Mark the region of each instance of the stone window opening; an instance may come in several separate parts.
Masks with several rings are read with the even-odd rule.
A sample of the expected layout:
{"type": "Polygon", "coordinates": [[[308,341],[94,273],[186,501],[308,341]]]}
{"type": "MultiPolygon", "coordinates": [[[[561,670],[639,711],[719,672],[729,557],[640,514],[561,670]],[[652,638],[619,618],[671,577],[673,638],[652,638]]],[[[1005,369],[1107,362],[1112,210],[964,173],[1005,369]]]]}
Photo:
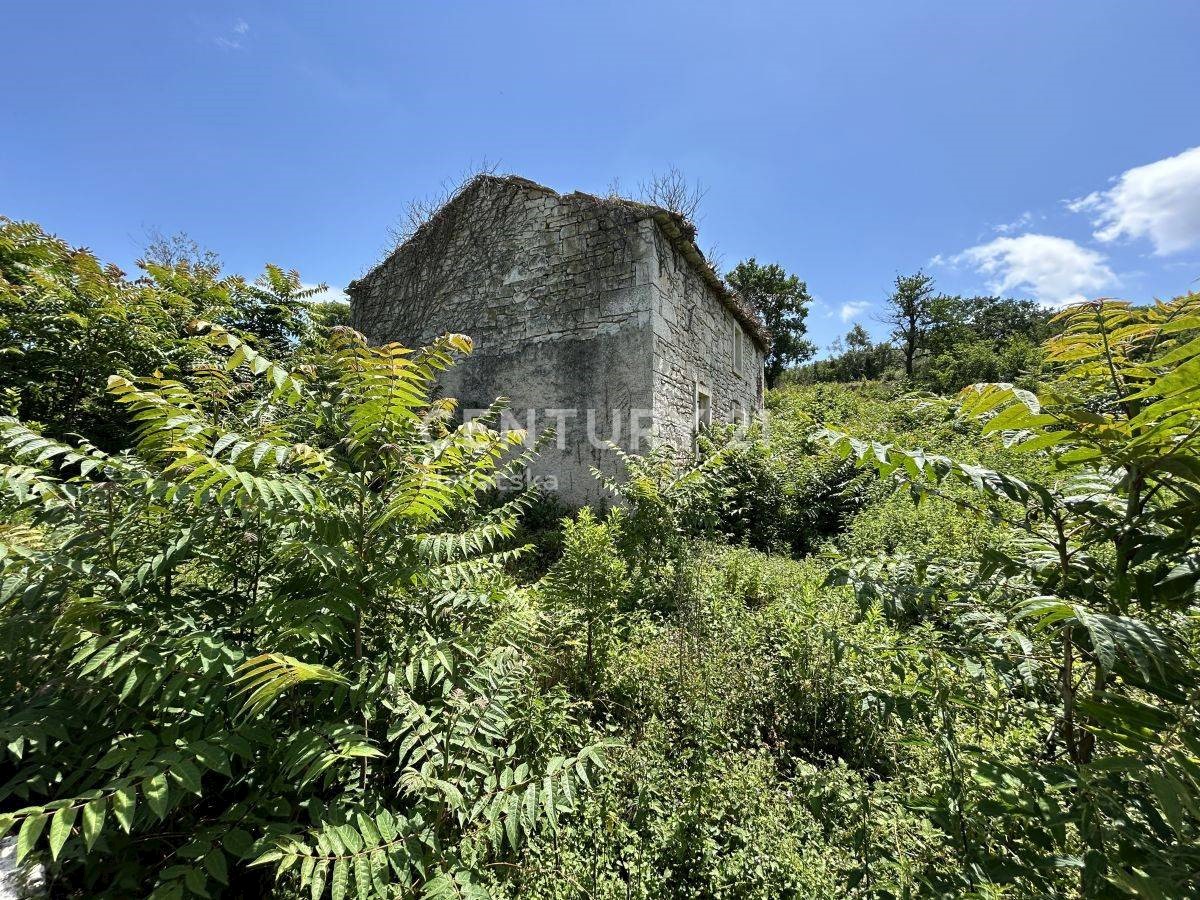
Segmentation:
{"type": "Polygon", "coordinates": [[[735,373],[741,375],[744,369],[744,348],[743,333],[735,320],[732,325],[733,347],[733,369],[735,373]]]}
{"type": "Polygon", "coordinates": [[[694,421],[694,435],[697,436],[712,424],[712,400],[709,388],[697,382],[695,386],[694,421]]]}

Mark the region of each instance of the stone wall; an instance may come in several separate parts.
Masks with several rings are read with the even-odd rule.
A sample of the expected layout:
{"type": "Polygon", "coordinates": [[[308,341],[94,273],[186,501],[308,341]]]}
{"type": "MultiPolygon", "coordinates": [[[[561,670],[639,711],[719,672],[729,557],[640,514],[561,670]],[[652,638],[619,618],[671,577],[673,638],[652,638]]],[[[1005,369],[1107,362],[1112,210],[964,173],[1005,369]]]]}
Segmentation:
{"type": "Polygon", "coordinates": [[[643,263],[652,298],[651,315],[653,338],[653,388],[656,431],[660,438],[681,448],[690,446],[695,434],[698,392],[708,393],[712,422],[743,424],[748,416],[757,415],[763,406],[763,353],[709,286],[652,221],[644,221],[641,228],[656,252],[643,263]],[[735,368],[735,340],[744,342],[740,370],[735,368]]]}
{"type": "Polygon", "coordinates": [[[627,450],[648,450],[651,435],[687,451],[693,444],[697,389],[711,396],[712,421],[738,421],[762,407],[762,355],[748,338],[741,372],[734,372],[734,339],[744,334],[741,324],[653,218],[662,210],[578,193],[562,195],[521,178],[479,178],[364,279],[351,285],[352,325],[376,343],[395,341],[416,347],[445,332],[463,332],[473,338],[476,352],[444,375],[440,388],[465,410],[484,409],[500,396],[507,399],[516,423],[538,431],[554,425],[560,438],[541,452],[530,473],[570,503],[589,502],[603,495],[590,469],[620,475],[619,457],[604,445],[610,439],[627,450]],[[630,433],[644,425],[645,441],[632,442],[630,433]]]}
{"type": "Polygon", "coordinates": [[[610,475],[618,473],[618,457],[603,445],[610,438],[625,447],[630,429],[630,410],[651,409],[650,287],[636,282],[637,260],[649,253],[634,215],[584,194],[561,195],[518,179],[485,179],[475,185],[476,196],[462,196],[368,276],[350,287],[353,326],[374,342],[398,341],[415,347],[448,330],[466,333],[475,341],[475,352],[443,377],[442,392],[458,398],[464,410],[485,408],[500,395],[508,399],[515,421],[539,430],[553,425],[563,438],[542,450],[531,474],[556,488],[565,501],[576,503],[599,498],[601,491],[590,470],[593,466],[610,475]]]}
{"type": "Polygon", "coordinates": [[[469,322],[481,353],[498,354],[563,338],[613,334],[629,323],[646,324],[646,296],[634,297],[634,259],[641,254],[633,216],[585,194],[561,195],[522,179],[479,179],[471,193],[444,208],[425,228],[350,290],[354,303],[352,324],[378,340],[426,340],[469,322]]]}

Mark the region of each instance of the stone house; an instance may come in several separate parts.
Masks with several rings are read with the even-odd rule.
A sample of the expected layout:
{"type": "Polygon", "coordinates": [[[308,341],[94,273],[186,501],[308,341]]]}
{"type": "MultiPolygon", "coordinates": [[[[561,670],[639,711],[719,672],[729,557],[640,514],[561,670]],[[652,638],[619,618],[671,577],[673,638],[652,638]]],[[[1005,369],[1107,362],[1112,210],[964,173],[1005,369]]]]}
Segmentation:
{"type": "Polygon", "coordinates": [[[568,503],[589,502],[602,493],[590,469],[619,475],[619,459],[608,442],[635,453],[661,442],[689,451],[700,428],[715,422],[745,424],[763,408],[763,357],[771,338],[753,310],[724,283],[698,249],[692,224],[665,209],[622,199],[560,193],[522,178],[481,175],[469,182],[392,254],[349,287],[352,325],[374,343],[397,341],[414,348],[445,332],[464,332],[474,340],[475,352],[444,375],[440,387],[469,417],[502,396],[510,402],[506,422],[537,432],[552,426],[557,437],[540,452],[529,475],[568,503]]]}

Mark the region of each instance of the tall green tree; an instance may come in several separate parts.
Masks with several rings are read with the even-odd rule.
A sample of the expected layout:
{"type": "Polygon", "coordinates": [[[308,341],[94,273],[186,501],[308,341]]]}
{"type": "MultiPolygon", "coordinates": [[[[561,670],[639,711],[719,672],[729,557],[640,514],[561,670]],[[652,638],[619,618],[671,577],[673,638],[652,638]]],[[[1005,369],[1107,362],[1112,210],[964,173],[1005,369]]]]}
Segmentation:
{"type": "Polygon", "coordinates": [[[165,280],[171,271],[150,265],[150,277],[131,282],[118,267],[101,263],[89,250],[74,247],[29,222],[16,222],[0,217],[0,391],[7,396],[7,406],[24,420],[41,423],[50,435],[78,433],[107,448],[124,447],[126,430],[123,416],[104,391],[108,375],[119,372],[178,374],[211,354],[187,334],[186,325],[191,319],[212,317],[223,308],[224,294],[206,274],[177,283],[165,280]]]}
{"type": "Polygon", "coordinates": [[[117,456],[52,440],[12,418],[0,417],[0,503],[14,512],[0,528],[0,835],[16,833],[16,857],[42,860],[63,896],[116,897],[480,897],[489,871],[573,808],[599,758],[596,745],[559,755],[538,721],[554,718],[559,736],[573,730],[569,708],[538,703],[530,655],[502,615],[515,601],[504,569],[521,551],[511,545],[527,494],[484,511],[479,496],[521,461],[522,432],[499,432],[480,419],[453,426],[448,402],[430,398],[436,376],[470,348],[469,338],[450,334],[415,352],[394,344],[376,348],[346,329],[304,373],[286,370],[220,326],[197,327],[223,364],[204,377],[250,376],[263,388],[235,410],[174,379],[111,377],[108,390],[136,423],[137,447],[117,456]]]}
{"type": "Polygon", "coordinates": [[[1043,352],[1040,345],[1056,330],[1050,323],[1052,313],[1029,300],[983,296],[939,296],[934,299],[932,322],[921,349],[921,359],[914,376],[922,385],[939,392],[952,392],[972,383],[996,381],[1012,382],[1038,373],[1042,365],[1043,352]]]}
{"type": "MultiPolygon", "coordinates": [[[[956,837],[968,882],[1027,880],[1040,896],[1057,896],[1065,861],[1076,873],[1079,897],[1195,897],[1200,886],[1200,743],[1195,625],[1200,543],[1200,294],[1189,294],[1147,308],[1110,300],[1072,306],[1054,320],[1062,332],[1045,346],[1053,377],[1036,395],[1007,384],[974,385],[960,393],[963,417],[983,421],[982,434],[997,434],[1016,453],[1046,453],[1055,477],[1041,482],[942,456],[834,434],[835,446],[919,497],[943,498],[1012,529],[1011,541],[991,546],[974,566],[923,561],[899,581],[873,574],[897,563],[894,555],[840,572],[834,580],[854,584],[862,601],[896,614],[896,597],[916,597],[915,587],[947,601],[938,612],[959,634],[961,665],[987,666],[1021,692],[1041,678],[1045,690],[1024,694],[1020,715],[1044,735],[1036,755],[1020,757],[982,745],[969,749],[944,742],[948,766],[972,776],[944,793],[942,822],[956,837]],[[1006,823],[1005,841],[990,846],[978,825],[1000,816],[1006,823]],[[953,495],[956,483],[974,493],[953,495]]],[[[952,706],[971,701],[965,695],[949,698],[952,706]]]]}
{"type": "Polygon", "coordinates": [[[123,449],[131,443],[127,421],[106,391],[106,380],[111,374],[141,375],[153,372],[186,381],[216,361],[211,347],[191,331],[190,324],[199,319],[218,323],[262,352],[281,357],[345,319],[345,308],[313,306],[310,301],[323,287],[304,287],[298,274],[270,264],[256,281],[221,274],[219,258],[182,234],[167,239],[159,237],[147,247],[140,277],[130,279],[122,270],[28,222],[15,222],[0,216],[0,404],[27,422],[38,422],[49,436],[79,435],[107,450],[123,449]]]}
{"type": "Polygon", "coordinates": [[[231,310],[217,322],[243,336],[262,352],[279,357],[291,351],[313,325],[309,302],[326,289],[326,285],[306,286],[302,284],[299,273],[295,270],[287,271],[273,264],[267,264],[262,275],[252,282],[239,277],[230,278],[231,310]]]}
{"type": "Polygon", "coordinates": [[[892,336],[903,352],[905,372],[909,377],[913,376],[915,356],[925,341],[934,320],[934,282],[932,277],[919,270],[914,275],[897,276],[893,292],[887,299],[888,309],[884,321],[893,327],[892,336]]]}
{"type": "Polygon", "coordinates": [[[815,345],[806,338],[806,319],[811,298],[806,283],[793,274],[789,274],[778,264],[759,265],[754,257],[739,263],[727,276],[729,283],[759,311],[766,326],[773,333],[773,343],[766,356],[765,375],[767,386],[772,388],[785,369],[810,358],[816,353],[815,345]]]}

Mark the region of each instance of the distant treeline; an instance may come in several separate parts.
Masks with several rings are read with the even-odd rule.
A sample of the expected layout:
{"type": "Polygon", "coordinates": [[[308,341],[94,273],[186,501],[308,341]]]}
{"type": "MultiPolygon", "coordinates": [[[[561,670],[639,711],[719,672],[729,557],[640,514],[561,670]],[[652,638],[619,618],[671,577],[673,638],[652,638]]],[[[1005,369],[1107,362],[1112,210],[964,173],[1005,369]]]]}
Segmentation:
{"type": "Polygon", "coordinates": [[[861,324],[855,323],[848,333],[831,344],[829,356],[791,369],[782,380],[800,383],[839,382],[907,378],[917,385],[938,393],[952,393],[969,384],[994,381],[1015,382],[1038,376],[1042,363],[1041,344],[1055,331],[1050,321],[1054,313],[1032,301],[990,296],[952,296],[932,294],[932,279],[919,275],[897,278],[897,289],[889,299],[885,322],[894,328],[889,338],[876,342],[861,324]]]}

